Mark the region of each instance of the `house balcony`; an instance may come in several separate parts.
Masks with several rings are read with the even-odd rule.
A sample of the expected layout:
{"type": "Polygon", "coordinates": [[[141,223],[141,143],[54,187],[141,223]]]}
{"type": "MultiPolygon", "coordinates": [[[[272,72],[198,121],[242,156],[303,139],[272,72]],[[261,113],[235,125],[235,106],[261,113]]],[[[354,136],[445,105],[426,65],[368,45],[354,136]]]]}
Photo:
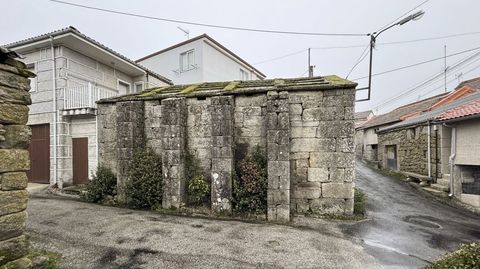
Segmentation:
{"type": "Polygon", "coordinates": [[[96,86],[89,84],[85,86],[74,87],[68,88],[63,88],[64,103],[62,113],[64,116],[77,115],[96,115],[96,101],[101,99],[113,97],[119,94],[117,91],[96,86]]]}

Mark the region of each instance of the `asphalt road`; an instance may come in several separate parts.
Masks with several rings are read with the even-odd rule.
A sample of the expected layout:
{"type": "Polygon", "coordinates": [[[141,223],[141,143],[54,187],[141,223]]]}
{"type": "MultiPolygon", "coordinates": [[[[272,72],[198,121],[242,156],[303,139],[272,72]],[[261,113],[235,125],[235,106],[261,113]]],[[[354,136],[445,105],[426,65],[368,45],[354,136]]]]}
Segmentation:
{"type": "Polygon", "coordinates": [[[343,222],[297,217],[291,226],[170,216],[152,212],[102,206],[38,193],[32,195],[28,207],[29,216],[27,228],[34,246],[61,253],[60,268],[256,268],[419,268],[462,243],[480,240],[480,217],[431,200],[404,182],[378,174],[360,162],[357,166],[357,185],[368,194],[369,219],[358,222],[343,222]]]}
{"type": "Polygon", "coordinates": [[[382,264],[395,268],[419,268],[435,260],[446,252],[454,250],[461,244],[480,240],[480,216],[461,210],[435,200],[431,197],[423,194],[406,183],[394,178],[383,176],[361,162],[357,162],[356,177],[356,186],[363,190],[367,195],[367,208],[369,216],[368,220],[360,223],[341,225],[345,233],[362,240],[366,252],[376,257],[382,264]]]}
{"type": "Polygon", "coordinates": [[[76,201],[56,198],[33,196],[29,202],[27,228],[34,246],[61,253],[60,268],[207,268],[382,268],[381,264],[373,257],[365,252],[361,244],[346,237],[335,223],[312,219],[302,218],[296,220],[297,227],[279,225],[213,220],[162,215],[156,213],[103,206],[76,201]]]}

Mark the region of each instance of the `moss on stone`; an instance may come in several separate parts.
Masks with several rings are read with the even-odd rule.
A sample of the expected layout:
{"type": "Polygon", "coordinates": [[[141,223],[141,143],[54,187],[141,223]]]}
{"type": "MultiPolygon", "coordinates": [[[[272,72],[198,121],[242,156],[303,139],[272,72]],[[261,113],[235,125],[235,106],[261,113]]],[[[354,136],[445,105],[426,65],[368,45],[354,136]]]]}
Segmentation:
{"type": "Polygon", "coordinates": [[[54,269],[58,268],[57,265],[59,257],[59,254],[54,252],[43,250],[34,250],[26,257],[32,261],[32,268],[45,269],[54,269]]]}
{"type": "Polygon", "coordinates": [[[229,83],[224,89],[224,90],[228,90],[229,91],[234,89],[241,83],[238,81],[233,81],[229,83]]]}
{"type": "Polygon", "coordinates": [[[200,87],[201,84],[192,84],[180,91],[181,94],[188,94],[193,92],[200,87]]]}

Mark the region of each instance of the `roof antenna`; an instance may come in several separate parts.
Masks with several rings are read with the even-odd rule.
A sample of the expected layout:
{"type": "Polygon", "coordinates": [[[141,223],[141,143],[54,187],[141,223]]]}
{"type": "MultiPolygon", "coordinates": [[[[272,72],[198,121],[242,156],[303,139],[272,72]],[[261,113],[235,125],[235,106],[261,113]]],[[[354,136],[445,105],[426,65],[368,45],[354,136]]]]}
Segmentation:
{"type": "Polygon", "coordinates": [[[187,38],[188,41],[189,38],[189,30],[188,29],[184,29],[178,26],[176,27],[183,32],[184,32],[184,33],[187,38]]]}

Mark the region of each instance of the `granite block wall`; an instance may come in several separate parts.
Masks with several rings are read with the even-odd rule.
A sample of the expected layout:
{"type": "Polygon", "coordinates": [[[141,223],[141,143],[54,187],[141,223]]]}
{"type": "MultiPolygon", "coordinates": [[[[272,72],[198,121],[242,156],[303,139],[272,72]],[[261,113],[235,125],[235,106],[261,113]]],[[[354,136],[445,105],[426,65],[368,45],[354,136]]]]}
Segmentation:
{"type": "Polygon", "coordinates": [[[354,142],[354,89],[302,90],[266,90],[247,95],[237,93],[202,97],[189,96],[131,101],[143,104],[143,113],[137,113],[135,119],[144,122],[123,126],[119,116],[108,122],[102,118],[111,117],[110,113],[121,115],[125,109],[125,102],[103,102],[98,104],[99,114],[99,142],[100,162],[113,165],[118,175],[122,174],[122,158],[131,152],[119,144],[133,138],[129,128],[136,126],[137,132],[144,131],[144,145],[153,148],[162,158],[164,173],[164,186],[163,208],[184,207],[185,183],[185,157],[187,152],[198,159],[205,174],[211,181],[211,210],[218,213],[231,211],[232,175],[235,171],[235,164],[246,156],[257,145],[267,154],[268,168],[267,218],[272,221],[284,222],[289,220],[291,214],[353,214],[354,164],[355,149],[354,142]]]}
{"type": "MultiPolygon", "coordinates": [[[[7,59],[8,64],[0,63],[0,266],[9,263],[15,266],[15,261],[28,254],[29,248],[28,239],[24,233],[27,214],[26,210],[28,198],[26,173],[30,166],[28,147],[30,142],[31,132],[27,124],[29,107],[31,101],[29,93],[30,85],[29,77],[35,77],[32,73],[28,72],[24,64],[12,59],[7,59]]],[[[3,52],[1,52],[3,62],[3,52]]]]}

